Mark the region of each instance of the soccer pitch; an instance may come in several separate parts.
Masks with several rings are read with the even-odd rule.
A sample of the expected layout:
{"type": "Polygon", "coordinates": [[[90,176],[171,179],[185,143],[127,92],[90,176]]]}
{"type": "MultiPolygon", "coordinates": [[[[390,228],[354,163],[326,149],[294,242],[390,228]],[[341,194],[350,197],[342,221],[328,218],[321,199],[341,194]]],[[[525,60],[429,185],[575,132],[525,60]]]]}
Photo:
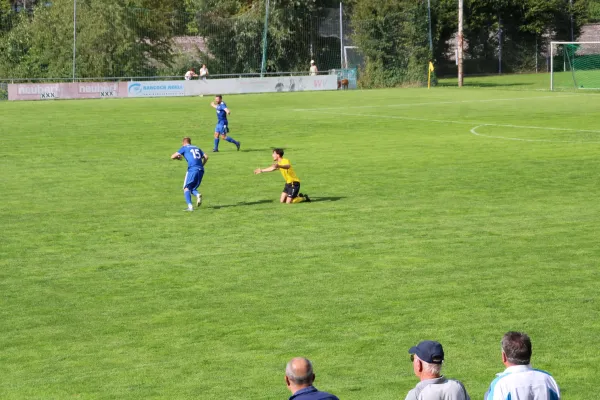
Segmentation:
{"type": "Polygon", "coordinates": [[[473,399],[482,398],[495,373],[501,372],[500,339],[507,330],[524,330],[533,337],[533,366],[551,372],[568,400],[596,399],[600,338],[599,243],[600,219],[600,97],[592,93],[557,93],[497,88],[438,88],[229,96],[231,136],[242,142],[241,151],[223,141],[217,154],[210,153],[215,117],[209,97],[0,103],[0,377],[0,399],[237,399],[288,398],[283,376],[285,363],[296,354],[310,358],[315,364],[316,386],[346,399],[399,399],[417,383],[406,350],[424,338],[441,341],[446,351],[445,375],[462,381],[473,399]],[[181,189],[186,163],[169,160],[185,135],[210,155],[201,189],[205,200],[200,210],[187,214],[181,189]],[[286,205],[277,203],[284,183],[279,172],[254,176],[253,169],[270,165],[272,147],[284,148],[313,203],[286,205]]]}

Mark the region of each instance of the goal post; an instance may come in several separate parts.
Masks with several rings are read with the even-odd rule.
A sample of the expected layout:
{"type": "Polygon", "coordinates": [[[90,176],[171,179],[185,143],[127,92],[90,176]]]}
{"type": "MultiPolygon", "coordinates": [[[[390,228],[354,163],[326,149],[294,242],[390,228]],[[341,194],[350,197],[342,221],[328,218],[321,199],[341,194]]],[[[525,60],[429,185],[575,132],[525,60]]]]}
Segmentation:
{"type": "Polygon", "coordinates": [[[550,47],[550,90],[600,90],[600,42],[551,42],[550,47]]]}
{"type": "Polygon", "coordinates": [[[364,62],[363,57],[358,46],[344,46],[343,49],[344,63],[343,68],[348,69],[362,67],[364,62]]]}

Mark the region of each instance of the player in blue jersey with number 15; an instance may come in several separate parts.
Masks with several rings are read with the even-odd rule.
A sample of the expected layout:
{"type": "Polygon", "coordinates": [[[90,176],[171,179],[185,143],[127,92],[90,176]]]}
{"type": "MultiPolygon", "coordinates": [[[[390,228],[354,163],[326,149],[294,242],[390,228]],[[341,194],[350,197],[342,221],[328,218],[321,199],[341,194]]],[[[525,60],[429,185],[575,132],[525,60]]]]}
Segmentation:
{"type": "Polygon", "coordinates": [[[227,134],[229,131],[229,127],[227,117],[231,112],[230,111],[223,100],[221,95],[217,95],[214,102],[211,102],[211,106],[216,109],[217,117],[218,121],[215,129],[214,138],[214,145],[213,152],[218,152],[219,138],[223,139],[227,141],[236,145],[238,152],[240,149],[240,143],[232,138],[227,136],[227,134]]]}
{"type": "Polygon", "coordinates": [[[172,160],[180,160],[184,157],[188,164],[188,169],[185,178],[183,187],[185,200],[188,206],[184,211],[194,211],[191,198],[192,193],[197,199],[196,207],[199,207],[202,202],[202,195],[198,192],[198,188],[202,180],[204,173],[204,167],[209,157],[197,147],[191,144],[191,138],[185,137],[182,142],[182,147],[170,157],[172,160]]]}

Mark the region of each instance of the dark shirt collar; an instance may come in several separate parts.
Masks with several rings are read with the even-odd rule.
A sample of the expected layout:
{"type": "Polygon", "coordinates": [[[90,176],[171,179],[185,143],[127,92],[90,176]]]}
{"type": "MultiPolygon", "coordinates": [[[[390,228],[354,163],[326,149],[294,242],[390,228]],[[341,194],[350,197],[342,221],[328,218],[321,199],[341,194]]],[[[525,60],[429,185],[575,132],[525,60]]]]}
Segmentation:
{"type": "Polygon", "coordinates": [[[317,392],[318,390],[312,385],[305,388],[299,390],[290,397],[289,400],[292,400],[301,395],[307,393],[317,392]]]}

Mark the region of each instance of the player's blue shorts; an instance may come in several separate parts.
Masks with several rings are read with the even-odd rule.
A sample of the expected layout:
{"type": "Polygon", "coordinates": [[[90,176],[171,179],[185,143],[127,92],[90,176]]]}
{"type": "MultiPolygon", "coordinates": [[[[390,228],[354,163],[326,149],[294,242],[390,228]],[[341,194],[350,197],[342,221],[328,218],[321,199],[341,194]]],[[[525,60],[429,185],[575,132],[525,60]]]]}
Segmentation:
{"type": "Polygon", "coordinates": [[[215,128],[215,132],[217,133],[227,135],[225,134],[229,133],[228,121],[219,121],[216,126],[215,128]]]}
{"type": "Polygon", "coordinates": [[[205,171],[198,168],[188,169],[186,174],[184,182],[183,189],[187,188],[191,191],[196,190],[200,185],[205,171]]]}

